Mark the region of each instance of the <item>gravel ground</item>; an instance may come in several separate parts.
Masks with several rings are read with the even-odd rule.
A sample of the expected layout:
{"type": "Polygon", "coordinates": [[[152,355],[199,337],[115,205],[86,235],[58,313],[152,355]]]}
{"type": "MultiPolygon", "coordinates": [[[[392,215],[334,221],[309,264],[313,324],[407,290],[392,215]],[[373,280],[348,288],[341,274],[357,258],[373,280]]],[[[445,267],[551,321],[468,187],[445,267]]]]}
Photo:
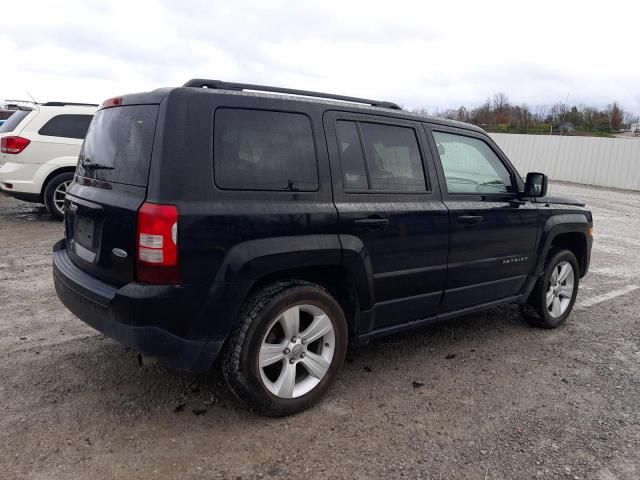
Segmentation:
{"type": "Polygon", "coordinates": [[[527,327],[513,305],[392,337],[350,351],[346,365],[327,397],[313,409],[290,418],[270,419],[257,416],[233,400],[220,381],[219,373],[197,376],[172,371],[160,366],[138,367],[136,353],[95,332],[68,313],[55,296],[51,278],[51,245],[63,235],[61,224],[49,218],[42,208],[0,196],[0,473],[0,477],[10,479],[80,479],[345,478],[504,479],[539,478],[612,480],[640,478],[640,333],[639,327],[640,275],[640,194],[555,183],[550,193],[572,196],[587,201],[595,216],[596,234],[591,271],[583,283],[576,311],[565,326],[550,332],[527,327]]]}

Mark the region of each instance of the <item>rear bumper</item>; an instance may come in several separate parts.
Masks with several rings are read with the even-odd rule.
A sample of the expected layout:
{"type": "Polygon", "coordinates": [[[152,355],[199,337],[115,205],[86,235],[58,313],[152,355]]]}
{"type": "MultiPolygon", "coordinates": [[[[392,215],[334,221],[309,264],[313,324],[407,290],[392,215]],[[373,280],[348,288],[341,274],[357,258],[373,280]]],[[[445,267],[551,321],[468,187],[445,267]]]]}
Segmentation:
{"type": "MultiPolygon", "coordinates": [[[[156,357],[163,363],[174,368],[200,373],[209,369],[223,345],[224,338],[212,339],[211,332],[194,324],[190,314],[196,297],[201,297],[202,287],[149,285],[132,283],[119,288],[104,282],[86,273],[71,262],[67,253],[65,240],[61,240],[53,248],[53,275],[56,292],[63,304],[82,321],[95,329],[129,347],[156,357]],[[184,334],[180,335],[167,326],[172,324],[184,334]]],[[[200,298],[197,304],[201,306],[204,299],[200,298]]]]}
{"type": "Polygon", "coordinates": [[[6,192],[18,198],[17,194],[25,194],[40,195],[42,185],[39,179],[42,175],[41,170],[48,167],[42,164],[14,162],[6,162],[0,169],[0,187],[6,192]],[[6,184],[10,184],[12,188],[7,188],[6,184]]]}
{"type": "Polygon", "coordinates": [[[42,198],[40,194],[32,193],[19,192],[8,189],[2,190],[2,192],[12,197],[22,201],[36,203],[42,203],[42,198]]]}

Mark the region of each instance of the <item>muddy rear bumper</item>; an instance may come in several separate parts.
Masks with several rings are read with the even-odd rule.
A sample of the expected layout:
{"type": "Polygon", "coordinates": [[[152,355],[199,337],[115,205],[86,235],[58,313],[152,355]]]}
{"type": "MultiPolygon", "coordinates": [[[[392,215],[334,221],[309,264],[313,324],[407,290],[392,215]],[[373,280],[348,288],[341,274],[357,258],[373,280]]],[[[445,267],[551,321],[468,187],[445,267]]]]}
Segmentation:
{"type": "Polygon", "coordinates": [[[192,328],[189,316],[194,296],[199,297],[196,287],[153,285],[132,283],[119,288],[102,281],[88,274],[73,264],[67,255],[66,242],[62,240],[54,246],[53,259],[53,276],[56,293],[64,305],[81,320],[95,329],[129,347],[155,357],[168,366],[197,373],[206,371],[210,368],[221,348],[223,340],[210,340],[205,332],[201,332],[199,339],[197,329],[192,328]]]}

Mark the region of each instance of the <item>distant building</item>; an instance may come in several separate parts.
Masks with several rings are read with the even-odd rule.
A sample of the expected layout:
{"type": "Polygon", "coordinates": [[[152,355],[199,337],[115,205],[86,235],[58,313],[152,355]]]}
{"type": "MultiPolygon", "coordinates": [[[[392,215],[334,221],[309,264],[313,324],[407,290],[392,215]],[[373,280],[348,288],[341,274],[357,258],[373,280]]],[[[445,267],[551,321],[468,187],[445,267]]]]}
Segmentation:
{"type": "Polygon", "coordinates": [[[565,122],[561,124],[560,124],[558,128],[558,130],[562,133],[574,133],[575,131],[575,125],[569,122],[565,122]]]}
{"type": "Polygon", "coordinates": [[[636,122],[637,123],[632,123],[630,126],[630,131],[633,133],[640,131],[640,123],[636,122]]]}

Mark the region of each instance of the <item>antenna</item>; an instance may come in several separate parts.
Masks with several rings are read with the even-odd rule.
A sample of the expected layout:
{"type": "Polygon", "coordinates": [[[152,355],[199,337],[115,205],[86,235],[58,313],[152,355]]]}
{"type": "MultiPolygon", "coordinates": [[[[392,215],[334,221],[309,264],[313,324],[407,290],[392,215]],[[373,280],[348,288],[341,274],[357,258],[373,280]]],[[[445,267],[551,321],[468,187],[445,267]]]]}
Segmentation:
{"type": "Polygon", "coordinates": [[[33,103],[36,103],[37,105],[37,102],[34,97],[33,97],[29,91],[26,91],[26,92],[31,99],[32,99],[33,103]]]}

